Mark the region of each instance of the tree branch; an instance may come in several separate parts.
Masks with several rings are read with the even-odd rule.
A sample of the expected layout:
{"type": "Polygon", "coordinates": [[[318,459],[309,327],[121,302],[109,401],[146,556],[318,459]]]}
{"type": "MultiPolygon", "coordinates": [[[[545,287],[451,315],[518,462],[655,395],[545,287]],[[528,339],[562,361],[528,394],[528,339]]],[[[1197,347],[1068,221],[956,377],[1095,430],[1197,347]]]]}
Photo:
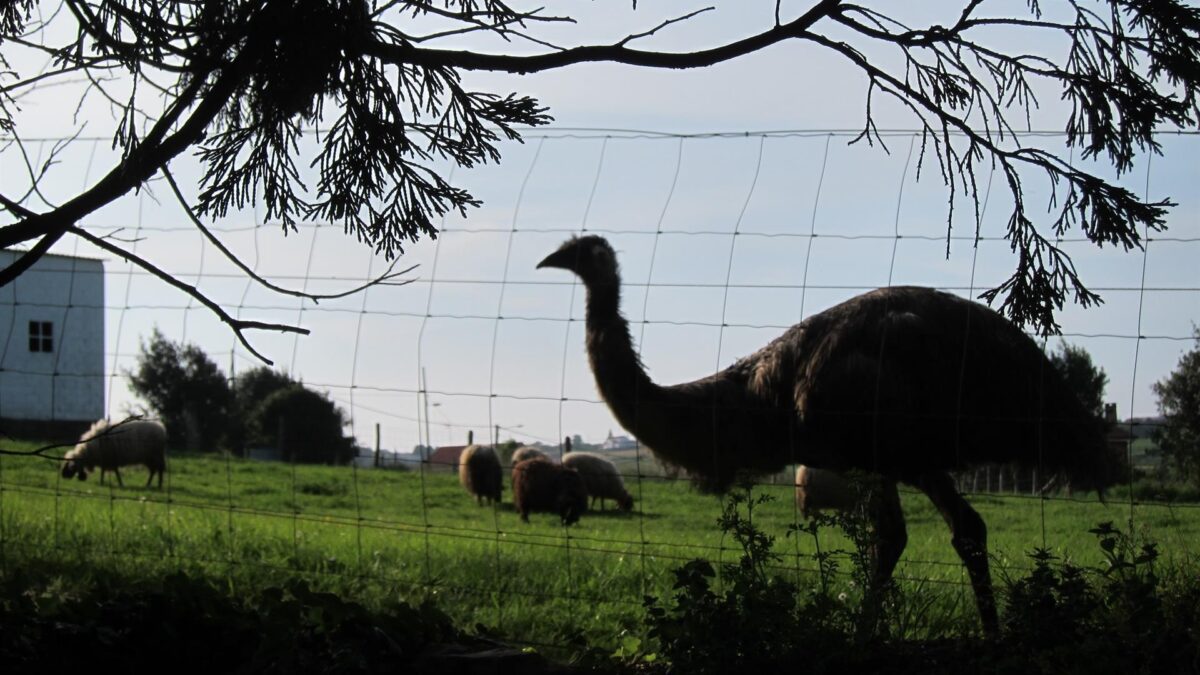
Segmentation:
{"type": "Polygon", "coordinates": [[[223,322],[230,326],[244,347],[254,355],[268,365],[274,365],[272,361],[256,350],[249,342],[242,331],[252,329],[267,330],[308,335],[311,331],[300,327],[283,324],[241,320],[232,316],[219,305],[210,299],[194,286],[185,283],[135,254],[73,225],[67,228],[67,232],[76,235],[101,248],[141,267],[168,284],[183,291],[197,300],[215,314],[223,322]]]}
{"type": "Polygon", "coordinates": [[[364,53],[395,65],[416,65],[426,67],[447,67],[468,70],[498,71],[522,74],[542,71],[587,62],[607,62],[667,69],[684,69],[705,67],[751,53],[788,39],[807,37],[809,28],[818,21],[834,13],[842,0],[821,0],[797,19],[744,39],[715,48],[687,53],[668,53],[631,49],[623,45],[629,38],[612,45],[576,47],[552,53],[528,56],[521,56],[419,48],[409,44],[390,44],[375,40],[364,46],[364,53]]]}
{"type": "MultiPolygon", "coordinates": [[[[123,195],[146,180],[171,159],[203,138],[206,128],[217,116],[233,94],[243,83],[254,58],[251,48],[244,48],[209,88],[205,89],[206,73],[198,73],[172,103],[138,145],[129,150],[121,162],[92,187],[49,213],[25,216],[20,222],[0,227],[0,248],[6,248],[37,237],[45,237],[55,241],[82,218],[123,195]],[[199,103],[189,118],[168,135],[183,114],[199,98],[199,103]]],[[[4,286],[40,257],[40,253],[20,269],[14,269],[15,263],[0,271],[0,287],[4,286]]],[[[39,246],[35,249],[44,253],[48,246],[39,246]]]]}
{"type": "MultiPolygon", "coordinates": [[[[220,252],[246,274],[266,288],[282,294],[309,299],[318,304],[320,299],[335,299],[345,297],[408,273],[414,270],[419,265],[413,265],[396,273],[392,271],[399,262],[399,258],[394,259],[383,274],[355,288],[342,292],[330,294],[316,294],[293,290],[278,286],[261,277],[250,268],[221,242],[201,221],[185,198],[168,168],[164,166],[162,171],[179,203],[191,221],[220,252]]],[[[410,279],[399,283],[388,284],[394,286],[408,285],[415,280],[410,279]]]]}
{"type": "Polygon", "coordinates": [[[1022,189],[1016,163],[1044,170],[1054,187],[1061,179],[1068,183],[1068,193],[1054,226],[1059,234],[1076,221],[1092,242],[1122,244],[1128,249],[1141,246],[1138,225],[1154,230],[1162,229],[1170,202],[1144,203],[1126,189],[1110,185],[1098,178],[1068,165],[1060,159],[1043,151],[1024,148],[1008,150],[997,145],[988,133],[981,133],[928,96],[922,88],[906,82],[874,65],[860,52],[849,45],[815,34],[808,38],[844,56],[865,72],[872,83],[895,97],[915,114],[929,132],[936,132],[928,118],[937,120],[942,136],[933,135],[941,159],[950,164],[957,159],[960,168],[972,166],[981,147],[1002,164],[1014,201],[1014,209],[1009,221],[1007,238],[1018,255],[1018,268],[1006,282],[982,295],[990,302],[1002,293],[1006,296],[1000,307],[1019,325],[1034,323],[1042,334],[1053,334],[1059,329],[1053,313],[1062,307],[1067,289],[1071,289],[1077,302],[1084,306],[1101,301],[1099,296],[1087,289],[1079,277],[1069,256],[1040,234],[1026,215],[1022,189]],[[968,139],[969,147],[965,157],[953,148],[946,132],[952,128],[968,139]]]}

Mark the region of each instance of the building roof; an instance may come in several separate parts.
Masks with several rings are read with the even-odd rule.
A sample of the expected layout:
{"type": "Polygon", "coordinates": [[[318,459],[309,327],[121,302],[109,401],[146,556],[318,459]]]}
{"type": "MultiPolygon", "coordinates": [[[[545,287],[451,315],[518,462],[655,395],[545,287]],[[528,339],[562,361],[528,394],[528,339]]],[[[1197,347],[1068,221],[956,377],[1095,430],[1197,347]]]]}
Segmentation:
{"type": "Polygon", "coordinates": [[[428,459],[431,464],[457,465],[459,457],[464,449],[468,446],[464,445],[457,445],[455,446],[442,446],[437,448],[428,459]]]}

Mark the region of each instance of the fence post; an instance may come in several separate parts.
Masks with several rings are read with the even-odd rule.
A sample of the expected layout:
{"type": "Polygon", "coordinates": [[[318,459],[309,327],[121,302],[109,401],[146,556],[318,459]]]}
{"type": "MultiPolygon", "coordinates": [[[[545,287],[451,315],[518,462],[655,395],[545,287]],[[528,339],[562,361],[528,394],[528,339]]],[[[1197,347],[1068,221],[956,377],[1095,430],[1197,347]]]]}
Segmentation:
{"type": "Polygon", "coordinates": [[[374,457],[373,464],[375,468],[380,468],[380,463],[381,441],[380,423],[375,423],[375,436],[374,457]]]}

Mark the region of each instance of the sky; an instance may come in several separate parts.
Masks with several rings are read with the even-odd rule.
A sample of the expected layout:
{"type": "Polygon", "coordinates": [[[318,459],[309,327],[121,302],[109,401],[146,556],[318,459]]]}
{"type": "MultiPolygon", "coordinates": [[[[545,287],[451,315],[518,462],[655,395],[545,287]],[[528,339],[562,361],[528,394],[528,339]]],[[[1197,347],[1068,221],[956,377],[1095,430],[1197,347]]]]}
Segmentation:
{"type": "MultiPolygon", "coordinates": [[[[346,298],[315,303],[280,295],[250,283],[193,229],[160,181],[97,212],[85,222],[93,232],[120,231],[136,252],[198,287],[239,317],[301,324],[311,335],[248,334],[256,348],[304,383],[327,393],[352,415],[352,434],[370,447],[378,424],[383,448],[406,451],[418,443],[465,444],[468,430],[483,439],[499,424],[502,438],[552,443],[569,434],[592,440],[623,432],[598,399],[583,349],[583,289],[568,272],[534,267],[573,232],[601,232],[617,249],[625,283],[623,308],[651,377],[664,384],[701,378],[754,351],[806,316],[874,287],[905,284],[937,286],[973,298],[1011,273],[1013,256],[1002,236],[1010,204],[1000,176],[980,176],[987,195],[977,248],[973,243],[974,221],[960,203],[947,241],[946,189],[935,171],[916,172],[920,141],[904,131],[886,134],[886,149],[849,142],[863,121],[865,85],[860,73],[810,45],[784,44],[711,68],[680,72],[592,64],[532,76],[468,73],[467,84],[486,90],[533,94],[552,109],[554,125],[525,133],[525,143],[505,143],[500,164],[453,172],[453,179],[484,201],[482,207],[444,219],[441,236],[409,246],[398,264],[411,284],[378,286],[346,298]]],[[[1085,281],[1105,298],[1099,307],[1068,306],[1058,315],[1066,341],[1085,347],[1110,378],[1106,394],[1124,416],[1156,413],[1152,384],[1165,377],[1192,343],[1192,326],[1200,321],[1200,223],[1200,137],[1163,136],[1164,156],[1141,157],[1121,182],[1140,194],[1177,201],[1164,231],[1140,251],[1100,249],[1070,231],[1063,242],[1085,281]]],[[[232,375],[260,364],[210,312],[176,290],[83,242],[65,238],[53,251],[106,259],[106,361],[110,382],[106,405],[114,418],[137,406],[123,376],[136,362],[139,345],[156,326],[170,339],[197,343],[232,375]]],[[[289,236],[252,209],[209,224],[258,273],[278,284],[314,292],[345,291],[382,272],[388,263],[336,227],[305,225],[289,236]]],[[[113,114],[94,100],[77,111],[68,91],[51,91],[25,102],[18,123],[34,163],[49,156],[59,139],[83,126],[81,138],[62,151],[43,186],[47,201],[61,201],[98,178],[117,159],[107,134],[113,114]]],[[[612,41],[694,8],[691,3],[569,3],[554,5],[580,19],[576,25],[549,25],[548,39],[567,45],[612,41]]],[[[644,41],[644,48],[693,49],[742,37],[771,24],[775,2],[720,7],[644,41]]],[[[0,181],[7,185],[25,176],[22,157],[10,146],[0,154],[0,181]]],[[[1061,128],[1062,104],[1048,95],[1032,122],[1035,129],[1061,128]]],[[[915,121],[880,101],[877,122],[882,129],[912,130],[915,121]]],[[[194,156],[174,161],[172,171],[193,194],[199,173],[194,156]]],[[[469,47],[531,53],[536,45],[496,45],[463,37],[469,47]]],[[[1029,204],[1048,204],[1047,186],[1030,180],[1026,195],[1029,204]]],[[[1061,136],[1029,136],[1023,142],[1059,150],[1061,136]]],[[[1024,34],[997,37],[1053,52],[1024,34]]],[[[1015,3],[991,2],[997,13],[1015,3]]]]}

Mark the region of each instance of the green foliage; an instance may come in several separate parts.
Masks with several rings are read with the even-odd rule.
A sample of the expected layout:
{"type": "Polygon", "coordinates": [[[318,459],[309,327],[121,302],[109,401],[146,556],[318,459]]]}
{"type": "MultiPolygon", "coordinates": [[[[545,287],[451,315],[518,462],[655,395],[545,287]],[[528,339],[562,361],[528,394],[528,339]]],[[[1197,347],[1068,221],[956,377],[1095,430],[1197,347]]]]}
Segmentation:
{"type": "Polygon", "coordinates": [[[1195,327],[1196,346],[1182,356],[1175,370],[1162,380],[1153,385],[1160,411],[1166,419],[1166,423],[1156,431],[1155,440],[1166,456],[1170,458],[1185,479],[1200,487],[1200,327],[1195,327]]]}
{"type": "Polygon", "coordinates": [[[512,456],[522,445],[512,438],[499,444],[496,449],[497,455],[502,466],[507,466],[511,465],[512,456]]]}
{"type": "Polygon", "coordinates": [[[694,559],[675,569],[674,607],[662,607],[656,597],[646,597],[648,636],[661,650],[653,651],[633,636],[624,636],[612,657],[673,673],[780,672],[801,668],[808,673],[888,672],[1080,673],[1195,673],[1200,666],[1200,607],[1200,583],[1192,570],[1183,582],[1168,588],[1157,573],[1161,553],[1155,543],[1137,541],[1107,521],[1088,531],[1097,538],[1102,562],[1092,568],[1061,562],[1045,548],[1031,554],[1034,564],[1028,575],[1009,583],[1001,633],[996,641],[968,638],[939,642],[890,639],[871,593],[896,600],[896,588],[870,589],[872,533],[860,516],[821,516],[793,530],[815,536],[823,524],[837,524],[847,530],[855,546],[851,575],[865,590],[857,606],[831,597],[832,579],[839,569],[830,552],[816,554],[821,584],[806,594],[771,572],[768,565],[781,559],[773,550],[774,538],[754,525],[754,510],[769,501],[769,495],[752,496],[747,489],[730,495],[718,524],[743,550],[738,562],[721,565],[721,586],[714,590],[715,568],[705,559],[694,559]]]}
{"type": "Polygon", "coordinates": [[[305,463],[346,464],[354,458],[355,450],[352,438],[342,435],[346,420],[341,409],[324,395],[298,384],[276,390],[268,396],[252,412],[249,426],[251,441],[257,444],[267,444],[281,449],[284,460],[305,463]]]}
{"type": "MultiPolygon", "coordinates": [[[[708,560],[695,559],[674,570],[674,607],[665,609],[653,595],[645,598],[649,637],[658,642],[665,657],[676,671],[692,673],[719,673],[775,667],[802,652],[804,646],[821,645],[826,655],[847,644],[844,633],[827,620],[838,614],[835,603],[817,602],[801,608],[797,603],[797,586],[768,570],[781,557],[773,551],[775,538],[754,524],[754,510],[773,499],[768,494],[753,495],[749,487],[730,494],[717,524],[742,549],[738,562],[721,565],[721,589],[712,589],[716,571],[708,560]]],[[[812,655],[812,661],[820,661],[820,655],[812,655]]]]}
{"type": "Polygon", "coordinates": [[[1200,614],[1195,604],[1200,598],[1200,585],[1192,571],[1189,580],[1173,586],[1164,583],[1157,571],[1161,557],[1156,543],[1141,541],[1113,526],[1109,521],[1089,530],[1096,537],[1105,562],[1095,567],[1083,567],[1057,558],[1042,548],[1030,554],[1036,565],[1030,574],[1010,585],[1007,610],[1003,618],[1002,649],[1019,650],[1029,660],[1021,665],[1029,672],[1054,673],[1167,673],[1197,672],[1200,667],[1200,635],[1196,633],[1200,614]]]}
{"type": "Polygon", "coordinates": [[[375,611],[331,593],[314,591],[304,580],[293,580],[242,596],[223,591],[204,578],[175,572],[160,579],[111,578],[105,583],[67,585],[64,578],[37,568],[17,567],[0,572],[0,661],[22,673],[29,667],[44,672],[149,672],[201,664],[210,672],[278,673],[315,672],[346,673],[401,672],[431,643],[460,638],[447,616],[426,603],[416,607],[395,601],[375,611]]]}
{"type": "Polygon", "coordinates": [[[251,419],[264,400],[276,391],[298,384],[289,375],[266,366],[259,366],[238,374],[233,383],[233,404],[227,439],[230,449],[240,456],[244,454],[250,431],[251,419]]]}
{"type": "Polygon", "coordinates": [[[170,444],[198,451],[214,451],[228,426],[227,414],[232,397],[226,379],[217,366],[198,345],[178,343],[168,340],[155,328],[149,341],[141,343],[135,371],[127,372],[132,390],[149,404],[166,426],[170,444]]]}
{"type": "MultiPolygon", "coordinates": [[[[725,509],[721,501],[692,492],[686,482],[648,479],[634,486],[644,497],[636,518],[609,513],[588,513],[567,533],[553,514],[536,514],[524,525],[507,501],[494,509],[479,509],[449,471],[390,472],[315,465],[288,467],[234,457],[183,453],[172,457],[165,490],[145,489],[130,467],[125,487],[62,481],[54,463],[35,457],[0,456],[0,571],[26,566],[63,579],[56,593],[78,596],[80,584],[110,584],[122,576],[148,583],[182,570],[249,601],[262,589],[306,578],[312,589],[334,594],[379,613],[397,596],[416,606],[429,597],[460,626],[488,625],[503,639],[529,641],[557,659],[576,655],[580,639],[609,655],[621,647],[639,670],[653,653],[660,668],[667,658],[659,643],[648,637],[642,596],[655,595],[670,612],[679,558],[711,557],[723,546],[722,562],[737,562],[733,538],[712,525],[725,509]]],[[[783,557],[763,567],[796,585],[802,637],[822,626],[837,628],[852,647],[817,641],[809,648],[835,672],[836,658],[847,653],[886,654],[885,646],[915,651],[895,658],[947,664],[944,670],[909,668],[914,673],[952,672],[948,666],[965,662],[956,649],[979,651],[978,620],[969,586],[942,519],[921,493],[901,491],[909,528],[909,545],[897,571],[896,605],[887,605],[888,641],[857,642],[862,593],[852,561],[840,552],[856,548],[838,527],[823,524],[817,536],[786,537],[796,518],[791,485],[754,487],[776,499],[754,506],[753,525],[776,537],[774,551],[783,557]],[[827,552],[831,573],[824,589],[812,560],[827,552]]],[[[987,522],[994,574],[1023,578],[1033,567],[1025,552],[1033,542],[1046,541],[1053,554],[1082,567],[1108,566],[1088,527],[1131,510],[1139,527],[1163,544],[1155,566],[1168,623],[1187,626],[1186,607],[1200,607],[1195,591],[1200,547],[1200,509],[1077,500],[1035,500],[981,495],[970,498],[987,522]]],[[[32,449],[42,444],[0,440],[4,450],[32,449]]],[[[720,575],[710,580],[715,594],[725,587],[718,559],[710,558],[720,575]]],[[[882,660],[874,672],[897,672],[882,660]]],[[[819,673],[806,657],[803,673],[819,673]]]]}
{"type": "Polygon", "coordinates": [[[1086,349],[1061,341],[1058,351],[1050,355],[1050,361],[1066,380],[1070,390],[1076,394],[1086,410],[1097,417],[1104,417],[1105,388],[1108,382],[1108,378],[1103,368],[1096,366],[1086,349]]]}

